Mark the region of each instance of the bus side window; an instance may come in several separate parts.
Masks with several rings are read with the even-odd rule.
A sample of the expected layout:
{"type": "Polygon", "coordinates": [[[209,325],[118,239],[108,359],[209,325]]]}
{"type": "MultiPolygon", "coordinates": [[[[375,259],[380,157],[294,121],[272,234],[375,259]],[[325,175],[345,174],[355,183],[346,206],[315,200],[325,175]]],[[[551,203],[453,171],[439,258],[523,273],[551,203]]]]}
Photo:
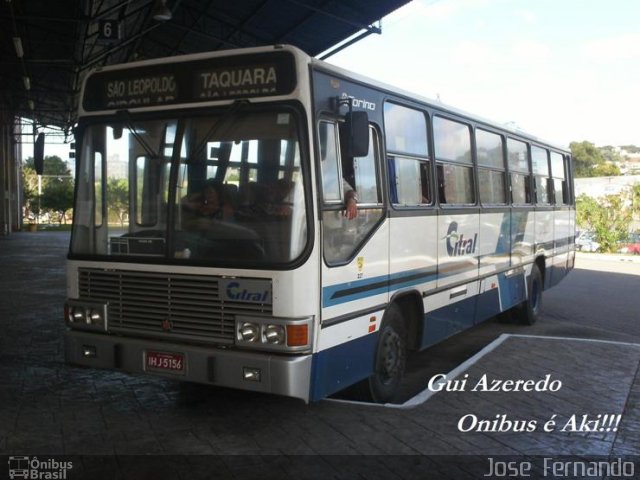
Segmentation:
{"type": "Polygon", "coordinates": [[[478,168],[478,175],[480,200],[484,204],[492,205],[506,204],[506,193],[505,162],[503,148],[503,136],[487,131],[478,128],[475,133],[478,168]]]}
{"type": "Polygon", "coordinates": [[[553,180],[554,194],[555,204],[558,205],[568,204],[567,186],[564,161],[563,157],[561,154],[554,152],[550,152],[551,173],[553,180]]]}
{"type": "Polygon", "coordinates": [[[345,177],[357,192],[358,204],[362,206],[367,205],[376,205],[382,202],[381,192],[378,179],[377,158],[378,154],[377,147],[378,143],[376,130],[370,126],[369,140],[370,139],[368,156],[353,158],[350,163],[352,170],[352,177],[345,177]]]}
{"type": "Polygon", "coordinates": [[[440,163],[437,166],[439,200],[441,204],[445,204],[466,205],[475,203],[474,185],[473,178],[473,168],[447,163],[440,163]]]}
{"type": "Polygon", "coordinates": [[[321,121],[319,125],[320,153],[320,160],[322,180],[322,187],[323,199],[325,203],[333,203],[340,202],[342,197],[341,190],[341,182],[342,174],[338,150],[339,146],[337,132],[337,124],[325,121],[321,121]]]}
{"type": "Polygon", "coordinates": [[[508,159],[510,174],[511,185],[512,203],[516,205],[521,204],[530,204],[532,200],[531,189],[530,184],[529,157],[527,144],[517,140],[509,138],[507,141],[508,159]]]}
{"type": "Polygon", "coordinates": [[[342,265],[349,261],[366,240],[372,230],[384,216],[379,177],[380,148],[377,132],[374,128],[370,128],[368,155],[363,157],[347,158],[341,155],[339,130],[336,124],[323,121],[320,124],[320,155],[323,197],[323,240],[324,258],[328,265],[335,266],[342,265]],[[351,188],[356,190],[358,215],[354,218],[349,218],[345,213],[344,196],[346,190],[351,188]]]}
{"type": "Polygon", "coordinates": [[[431,169],[429,161],[401,156],[390,155],[388,160],[390,176],[392,204],[402,206],[428,205],[432,204],[432,196],[430,190],[430,173],[431,169]]]}
{"type": "Polygon", "coordinates": [[[439,199],[441,204],[451,204],[466,205],[476,203],[475,194],[471,150],[470,127],[466,124],[441,117],[435,115],[433,122],[435,156],[437,163],[438,187],[439,199]]]}
{"type": "Polygon", "coordinates": [[[573,172],[570,166],[571,161],[571,157],[568,155],[564,156],[565,168],[564,170],[565,174],[565,179],[563,182],[563,203],[566,205],[575,205],[575,192],[572,187],[573,183],[573,172]]]}
{"type": "Polygon", "coordinates": [[[388,154],[387,161],[389,173],[389,182],[391,202],[396,206],[412,206],[431,205],[433,201],[433,196],[431,192],[431,160],[429,156],[429,146],[427,132],[427,117],[425,112],[386,101],[384,108],[385,132],[388,154]]]}
{"type": "Polygon", "coordinates": [[[536,188],[536,204],[547,205],[551,204],[550,188],[551,184],[550,180],[549,169],[548,151],[540,147],[531,146],[532,168],[534,176],[536,188]]]}

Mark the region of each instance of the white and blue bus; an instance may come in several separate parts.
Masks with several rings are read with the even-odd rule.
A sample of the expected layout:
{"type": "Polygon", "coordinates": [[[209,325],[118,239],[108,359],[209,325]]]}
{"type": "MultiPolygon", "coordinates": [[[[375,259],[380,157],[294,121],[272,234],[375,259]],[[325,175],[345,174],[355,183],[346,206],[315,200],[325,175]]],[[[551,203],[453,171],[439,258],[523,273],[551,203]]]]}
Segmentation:
{"type": "Polygon", "coordinates": [[[68,258],[65,357],[71,364],[158,375],[186,381],[278,394],[313,402],[357,383],[362,393],[378,403],[391,400],[402,377],[408,352],[423,349],[502,312],[511,311],[524,323],[532,324],[539,314],[543,291],[559,282],[574,266],[575,211],[570,152],[539,139],[339,69],[286,45],[182,56],[107,67],[90,73],[83,86],[76,139],[78,152],[73,230],[68,258]]]}

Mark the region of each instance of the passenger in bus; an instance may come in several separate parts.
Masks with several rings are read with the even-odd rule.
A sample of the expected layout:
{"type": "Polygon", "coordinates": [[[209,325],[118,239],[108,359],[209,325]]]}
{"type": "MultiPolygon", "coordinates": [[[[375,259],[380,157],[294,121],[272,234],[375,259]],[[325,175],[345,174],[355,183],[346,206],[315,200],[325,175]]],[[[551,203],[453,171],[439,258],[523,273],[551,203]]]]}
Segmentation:
{"type": "Polygon", "coordinates": [[[244,190],[236,216],[240,219],[251,221],[252,220],[283,219],[290,217],[293,211],[293,203],[290,195],[293,189],[294,182],[286,179],[279,179],[273,183],[269,184],[250,182],[244,190]]]}
{"type": "Polygon", "coordinates": [[[181,202],[183,211],[183,226],[188,229],[201,229],[210,227],[209,221],[213,220],[232,221],[234,214],[234,210],[231,202],[225,200],[224,186],[220,183],[212,180],[208,180],[205,185],[202,191],[187,195],[181,202]]]}
{"type": "Polygon", "coordinates": [[[358,216],[357,201],[358,200],[356,191],[352,187],[347,180],[343,179],[343,187],[345,202],[345,208],[344,215],[348,220],[352,220],[358,216]]]}
{"type": "Polygon", "coordinates": [[[268,189],[267,200],[265,207],[267,215],[274,217],[282,218],[289,217],[292,213],[292,208],[293,204],[290,198],[290,194],[294,186],[294,182],[283,179],[279,179],[268,189]]]}

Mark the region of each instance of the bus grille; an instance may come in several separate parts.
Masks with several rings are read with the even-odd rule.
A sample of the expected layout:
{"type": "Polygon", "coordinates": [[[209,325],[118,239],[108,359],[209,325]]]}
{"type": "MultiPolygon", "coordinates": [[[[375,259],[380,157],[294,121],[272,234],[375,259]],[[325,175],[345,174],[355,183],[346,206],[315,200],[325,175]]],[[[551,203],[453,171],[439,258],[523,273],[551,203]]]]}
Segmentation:
{"type": "Polygon", "coordinates": [[[118,270],[79,269],[79,293],[80,299],[94,300],[106,303],[109,331],[127,333],[171,339],[181,338],[211,343],[226,344],[233,344],[235,333],[235,314],[259,314],[270,315],[273,311],[271,305],[230,301],[222,298],[219,291],[219,278],[208,276],[142,272],[118,270]]]}

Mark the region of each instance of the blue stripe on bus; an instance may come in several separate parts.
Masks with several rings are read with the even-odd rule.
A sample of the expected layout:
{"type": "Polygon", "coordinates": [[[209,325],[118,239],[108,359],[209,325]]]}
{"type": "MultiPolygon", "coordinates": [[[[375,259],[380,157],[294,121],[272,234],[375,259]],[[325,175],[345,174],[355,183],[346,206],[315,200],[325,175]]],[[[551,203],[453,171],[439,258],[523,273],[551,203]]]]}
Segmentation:
{"type": "Polygon", "coordinates": [[[476,264],[469,269],[469,260],[442,264],[441,268],[448,270],[437,273],[437,266],[400,272],[389,275],[385,275],[328,286],[323,288],[323,308],[329,307],[353,301],[388,292],[392,290],[412,286],[463,273],[477,271],[477,257],[469,257],[476,264]]]}
{"type": "Polygon", "coordinates": [[[389,275],[384,275],[367,279],[359,280],[328,286],[323,288],[323,307],[328,307],[388,292],[392,288],[401,288],[415,285],[437,279],[436,267],[434,267],[410,270],[389,275]]]}

